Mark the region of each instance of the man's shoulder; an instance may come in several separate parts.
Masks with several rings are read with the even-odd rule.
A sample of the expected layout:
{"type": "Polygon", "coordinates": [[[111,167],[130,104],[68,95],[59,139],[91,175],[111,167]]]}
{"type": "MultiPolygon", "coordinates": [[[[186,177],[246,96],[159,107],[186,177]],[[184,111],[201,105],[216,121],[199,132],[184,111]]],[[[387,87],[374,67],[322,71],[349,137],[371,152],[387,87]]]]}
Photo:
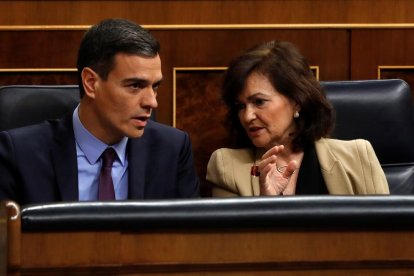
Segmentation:
{"type": "Polygon", "coordinates": [[[152,121],[150,121],[145,128],[143,136],[136,138],[130,138],[128,142],[132,151],[141,151],[145,149],[147,151],[153,151],[168,150],[169,153],[180,151],[184,148],[190,148],[191,143],[189,137],[187,133],[181,130],[174,128],[170,126],[159,123],[152,121]]]}
{"type": "Polygon", "coordinates": [[[36,138],[39,134],[44,133],[49,133],[51,130],[49,123],[44,122],[36,124],[27,126],[26,126],[10,129],[3,132],[1,133],[7,133],[11,136],[16,138],[23,137],[21,138],[27,137],[31,137],[36,138]]]}
{"type": "Polygon", "coordinates": [[[70,126],[66,126],[63,119],[56,119],[54,120],[50,120],[46,121],[36,124],[25,126],[7,130],[0,132],[0,135],[6,135],[12,138],[13,140],[18,141],[22,140],[23,141],[28,142],[32,141],[37,140],[45,141],[45,139],[52,138],[56,132],[60,130],[69,128],[70,126]]]}
{"type": "Polygon", "coordinates": [[[181,130],[168,125],[153,121],[149,121],[149,122],[146,128],[145,127],[144,135],[163,135],[161,136],[167,135],[180,136],[185,135],[185,132],[181,130]]]}

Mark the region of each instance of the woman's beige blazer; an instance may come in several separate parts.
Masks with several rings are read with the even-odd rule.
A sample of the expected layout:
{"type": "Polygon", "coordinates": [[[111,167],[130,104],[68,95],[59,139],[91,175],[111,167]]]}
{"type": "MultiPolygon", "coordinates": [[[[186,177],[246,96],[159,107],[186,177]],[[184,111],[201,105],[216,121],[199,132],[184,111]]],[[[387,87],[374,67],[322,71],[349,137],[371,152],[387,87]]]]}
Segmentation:
{"type": "MultiPolygon", "coordinates": [[[[330,194],[340,195],[377,194],[389,194],[388,184],[377,157],[371,145],[368,141],[360,139],[347,141],[323,138],[315,142],[315,147],[317,156],[325,183],[330,194]]],[[[213,184],[213,196],[255,196],[259,195],[259,187],[258,178],[250,175],[251,166],[261,158],[255,155],[254,149],[234,149],[222,148],[214,151],[208,163],[206,179],[213,184]]]]}

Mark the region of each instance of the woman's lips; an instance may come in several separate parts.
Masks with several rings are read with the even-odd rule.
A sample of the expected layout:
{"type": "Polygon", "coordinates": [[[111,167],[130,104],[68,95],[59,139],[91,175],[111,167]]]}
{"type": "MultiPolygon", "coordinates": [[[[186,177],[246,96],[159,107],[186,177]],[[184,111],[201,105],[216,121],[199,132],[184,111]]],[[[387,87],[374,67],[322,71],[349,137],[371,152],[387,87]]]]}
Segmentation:
{"type": "Polygon", "coordinates": [[[262,127],[250,127],[249,126],[248,131],[249,136],[254,137],[256,137],[260,135],[263,128],[264,129],[263,127],[262,127]]]}

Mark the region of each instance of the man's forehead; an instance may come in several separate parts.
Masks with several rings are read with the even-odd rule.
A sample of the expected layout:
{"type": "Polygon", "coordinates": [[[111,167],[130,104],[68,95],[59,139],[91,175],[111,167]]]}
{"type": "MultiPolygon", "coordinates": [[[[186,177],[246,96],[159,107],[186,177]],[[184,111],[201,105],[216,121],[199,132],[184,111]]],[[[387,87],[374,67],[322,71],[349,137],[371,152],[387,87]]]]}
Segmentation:
{"type": "Polygon", "coordinates": [[[146,56],[137,54],[133,54],[125,53],[120,52],[120,53],[115,54],[114,59],[115,63],[117,61],[125,60],[123,61],[134,60],[144,63],[149,63],[149,62],[153,63],[157,63],[161,64],[161,59],[159,55],[160,54],[158,54],[154,56],[146,56]]]}
{"type": "Polygon", "coordinates": [[[118,72],[122,74],[124,79],[135,79],[146,80],[152,82],[156,82],[162,80],[161,61],[159,55],[152,57],[144,57],[137,55],[117,54],[115,57],[114,68],[112,71],[118,72]]]}

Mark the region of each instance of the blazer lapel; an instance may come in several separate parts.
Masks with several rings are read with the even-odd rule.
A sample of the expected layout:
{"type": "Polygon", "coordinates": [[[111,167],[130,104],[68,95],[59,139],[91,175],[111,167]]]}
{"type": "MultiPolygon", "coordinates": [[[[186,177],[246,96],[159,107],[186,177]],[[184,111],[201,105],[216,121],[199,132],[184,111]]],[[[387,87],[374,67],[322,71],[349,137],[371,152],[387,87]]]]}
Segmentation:
{"type": "Polygon", "coordinates": [[[315,149],[317,154],[321,169],[323,178],[324,178],[329,194],[354,194],[352,186],[348,179],[346,171],[342,165],[335,157],[331,152],[332,149],[330,147],[327,139],[323,138],[315,142],[315,149]]]}
{"type": "Polygon", "coordinates": [[[52,164],[53,164],[62,201],[78,201],[78,175],[76,151],[75,141],[73,132],[72,121],[72,116],[68,116],[57,122],[54,145],[53,144],[51,152],[52,158],[52,164]]]}
{"type": "Polygon", "coordinates": [[[234,187],[235,191],[242,196],[256,196],[260,195],[259,178],[251,175],[251,169],[254,164],[260,159],[261,155],[256,151],[249,148],[243,149],[236,149],[224,150],[223,153],[224,154],[223,159],[226,170],[224,171],[226,182],[227,180],[230,187],[234,187]]]}

